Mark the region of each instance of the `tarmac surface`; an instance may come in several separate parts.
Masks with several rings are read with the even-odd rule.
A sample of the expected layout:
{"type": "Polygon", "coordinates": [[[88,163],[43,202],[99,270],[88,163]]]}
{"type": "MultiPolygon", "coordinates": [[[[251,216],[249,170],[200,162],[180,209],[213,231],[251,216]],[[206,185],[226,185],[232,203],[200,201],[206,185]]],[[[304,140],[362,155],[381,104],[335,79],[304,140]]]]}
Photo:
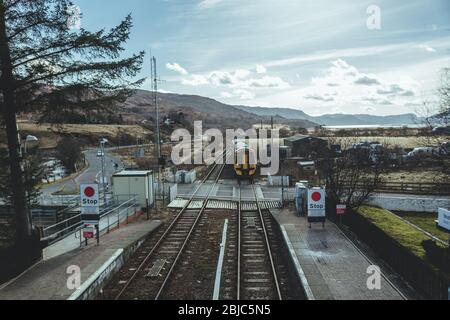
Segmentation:
{"type": "Polygon", "coordinates": [[[298,217],[292,210],[284,209],[282,210],[272,210],[272,213],[281,225],[287,242],[290,247],[293,258],[296,262],[297,272],[302,279],[303,284],[310,300],[404,300],[405,296],[383,274],[383,267],[381,267],[381,288],[372,290],[367,286],[370,275],[368,270],[374,263],[343,234],[335,224],[328,221],[324,229],[321,224],[313,224],[310,230],[306,217],[298,217]]]}
{"type": "Polygon", "coordinates": [[[26,271],[19,277],[0,287],[0,300],[66,300],[73,296],[77,289],[69,289],[67,284],[70,283],[70,276],[73,275],[68,268],[74,266],[81,271],[81,282],[82,286],[89,280],[96,276],[101,268],[118,255],[117,253],[128,249],[133,246],[157,228],[162,223],[159,221],[149,221],[139,220],[102,237],[98,246],[92,239],[90,245],[75,250],[47,261],[41,261],[26,271]]]}

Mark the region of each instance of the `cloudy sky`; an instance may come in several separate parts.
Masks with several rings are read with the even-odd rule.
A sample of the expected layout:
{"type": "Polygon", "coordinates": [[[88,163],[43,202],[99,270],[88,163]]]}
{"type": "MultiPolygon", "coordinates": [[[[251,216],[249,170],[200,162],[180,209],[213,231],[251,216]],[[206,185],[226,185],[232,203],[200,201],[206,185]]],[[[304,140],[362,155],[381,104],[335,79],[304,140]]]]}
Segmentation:
{"type": "MultiPolygon", "coordinates": [[[[132,13],[135,25],[132,36],[127,46],[128,53],[144,49],[157,57],[162,91],[207,96],[226,103],[256,106],[298,108],[312,115],[331,113],[365,113],[383,115],[416,112],[424,100],[434,100],[443,67],[450,67],[450,0],[350,0],[346,1],[324,0],[141,0],[74,0],[83,12],[82,27],[92,30],[115,25],[128,13],[132,13]],[[381,20],[377,20],[378,7],[381,20]]],[[[147,62],[141,76],[147,76],[151,71],[147,62]]]]}

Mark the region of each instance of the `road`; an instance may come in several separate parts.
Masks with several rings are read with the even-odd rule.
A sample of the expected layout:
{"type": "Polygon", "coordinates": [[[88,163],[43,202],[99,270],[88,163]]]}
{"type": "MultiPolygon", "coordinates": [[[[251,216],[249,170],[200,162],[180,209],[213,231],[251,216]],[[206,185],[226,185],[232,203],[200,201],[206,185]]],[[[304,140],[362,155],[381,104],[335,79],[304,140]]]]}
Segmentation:
{"type": "MultiPolygon", "coordinates": [[[[55,183],[49,186],[45,186],[41,189],[42,199],[50,199],[56,197],[52,194],[59,191],[73,192],[75,195],[80,184],[101,182],[101,158],[97,156],[97,149],[91,149],[83,152],[88,163],[88,167],[75,178],[60,182],[55,183]]],[[[123,170],[123,163],[117,158],[112,156],[109,152],[117,148],[105,149],[105,174],[110,184],[111,177],[116,171],[114,164],[118,164],[119,166],[117,170],[123,170]]]]}

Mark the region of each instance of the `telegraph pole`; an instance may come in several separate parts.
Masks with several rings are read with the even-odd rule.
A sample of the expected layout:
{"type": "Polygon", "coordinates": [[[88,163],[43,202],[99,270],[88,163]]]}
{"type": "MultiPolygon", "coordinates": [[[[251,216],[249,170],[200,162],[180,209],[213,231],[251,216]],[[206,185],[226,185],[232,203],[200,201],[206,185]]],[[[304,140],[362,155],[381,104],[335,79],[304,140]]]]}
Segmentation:
{"type": "Polygon", "coordinates": [[[102,139],[100,142],[101,154],[101,158],[102,176],[102,180],[101,184],[103,187],[103,196],[104,204],[106,207],[106,192],[105,173],[105,145],[107,142],[107,140],[106,139],[102,139]]]}
{"type": "Polygon", "coordinates": [[[154,102],[156,114],[156,129],[157,147],[157,151],[158,161],[160,160],[161,156],[161,145],[160,128],[159,117],[160,119],[159,111],[158,90],[158,84],[159,80],[157,76],[156,58],[152,56],[152,72],[153,84],[154,102]]]}
{"type": "MultiPolygon", "coordinates": [[[[155,113],[156,117],[155,122],[156,144],[155,145],[157,162],[158,174],[158,183],[156,184],[159,188],[161,180],[161,145],[159,113],[158,92],[158,84],[159,80],[157,74],[156,58],[153,56],[151,59],[151,66],[152,88],[153,96],[155,109],[155,113]]],[[[158,193],[157,192],[155,187],[155,210],[158,214],[158,204],[157,197],[158,193]]]]}

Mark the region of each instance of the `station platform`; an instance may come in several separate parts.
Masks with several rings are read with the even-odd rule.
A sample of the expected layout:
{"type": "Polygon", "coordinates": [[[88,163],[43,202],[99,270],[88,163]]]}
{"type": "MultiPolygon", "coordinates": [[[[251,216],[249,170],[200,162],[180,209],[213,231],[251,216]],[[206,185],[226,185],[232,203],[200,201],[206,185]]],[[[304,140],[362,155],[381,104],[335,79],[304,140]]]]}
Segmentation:
{"type": "Polygon", "coordinates": [[[298,274],[302,282],[309,300],[403,300],[407,298],[384,276],[382,267],[380,268],[382,273],[380,290],[370,290],[367,285],[368,279],[373,274],[368,274],[368,268],[373,265],[369,258],[353,244],[351,240],[347,238],[337,226],[328,220],[324,230],[321,224],[314,224],[310,230],[306,217],[298,217],[293,210],[283,209],[281,210],[271,210],[274,217],[280,223],[284,239],[288,246],[298,274]]]}
{"type": "Polygon", "coordinates": [[[146,237],[161,225],[161,221],[148,221],[140,219],[111,233],[101,237],[99,246],[93,239],[90,245],[72,251],[49,260],[39,262],[21,275],[8,283],[0,286],[0,300],[74,300],[91,299],[101,285],[117,270],[122,266],[124,262],[142,243],[146,237]],[[68,283],[73,283],[74,270],[78,268],[81,272],[81,286],[77,289],[68,288],[68,283]]]}

